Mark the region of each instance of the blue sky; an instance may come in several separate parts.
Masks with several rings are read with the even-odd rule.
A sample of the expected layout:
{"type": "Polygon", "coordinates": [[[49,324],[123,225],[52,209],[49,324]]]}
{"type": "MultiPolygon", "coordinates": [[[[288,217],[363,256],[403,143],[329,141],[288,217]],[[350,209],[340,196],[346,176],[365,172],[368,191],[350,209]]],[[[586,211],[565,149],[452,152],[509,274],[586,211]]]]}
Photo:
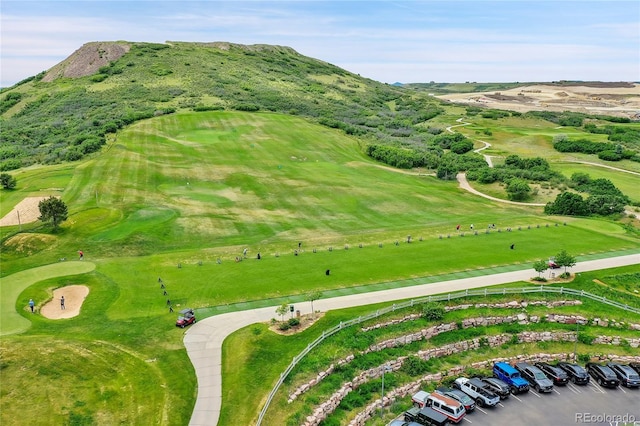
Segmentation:
{"type": "Polygon", "coordinates": [[[366,77],[383,82],[492,82],[573,80],[640,81],[640,1],[567,1],[563,0],[441,1],[160,1],[153,0],[61,1],[2,0],[0,8],[0,85],[5,87],[50,68],[67,57],[86,42],[119,40],[157,42],[172,41],[224,41],[246,44],[264,43],[288,46],[305,55],[331,63],[366,77]]]}

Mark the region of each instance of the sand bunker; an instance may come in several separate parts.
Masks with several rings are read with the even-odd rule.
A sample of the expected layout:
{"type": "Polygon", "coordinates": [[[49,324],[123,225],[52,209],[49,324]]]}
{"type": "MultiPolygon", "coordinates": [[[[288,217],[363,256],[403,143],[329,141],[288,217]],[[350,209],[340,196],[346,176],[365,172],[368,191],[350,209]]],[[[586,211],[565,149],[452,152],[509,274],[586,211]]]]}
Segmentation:
{"type": "Polygon", "coordinates": [[[51,319],[71,318],[79,315],[81,307],[86,297],[89,293],[89,287],[82,285],[70,285],[54,290],[53,299],[47,303],[40,309],[40,313],[45,317],[51,319]],[[61,297],[64,296],[65,302],[65,309],[61,309],[61,297]]]}
{"type": "Polygon", "coordinates": [[[37,221],[40,214],[38,205],[40,201],[50,197],[26,197],[21,201],[7,214],[0,220],[0,226],[13,226],[37,221]]]}

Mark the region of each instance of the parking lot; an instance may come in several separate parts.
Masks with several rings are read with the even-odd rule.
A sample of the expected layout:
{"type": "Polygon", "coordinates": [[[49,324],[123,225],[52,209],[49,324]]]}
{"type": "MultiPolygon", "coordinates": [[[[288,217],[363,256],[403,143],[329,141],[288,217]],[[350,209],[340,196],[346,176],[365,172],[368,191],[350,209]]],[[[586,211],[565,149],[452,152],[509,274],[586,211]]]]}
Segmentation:
{"type": "Polygon", "coordinates": [[[603,388],[597,384],[591,383],[585,386],[578,386],[571,383],[565,386],[555,386],[552,393],[540,394],[532,390],[526,394],[512,395],[492,408],[478,408],[463,419],[460,425],[489,426],[540,425],[578,425],[582,424],[615,426],[632,425],[640,425],[640,390],[621,387],[614,389],[603,388]]]}

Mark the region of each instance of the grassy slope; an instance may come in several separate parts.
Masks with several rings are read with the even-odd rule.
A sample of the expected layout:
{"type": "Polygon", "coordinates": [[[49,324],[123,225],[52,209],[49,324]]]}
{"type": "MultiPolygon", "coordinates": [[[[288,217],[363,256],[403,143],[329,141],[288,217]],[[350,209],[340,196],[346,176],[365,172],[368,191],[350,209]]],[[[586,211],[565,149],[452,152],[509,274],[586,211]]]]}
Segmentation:
{"type": "MultiPolygon", "coordinates": [[[[22,308],[34,293],[40,303],[49,296],[48,289],[83,282],[93,289],[79,318],[58,323],[26,315],[33,325],[24,335],[2,337],[3,378],[26,387],[25,392],[33,392],[24,362],[12,348],[33,349],[33,336],[55,336],[57,341],[47,341],[55,354],[69,340],[76,347],[92,352],[91,340],[105,341],[120,351],[108,350],[114,365],[128,365],[132,353],[158,367],[146,366],[145,377],[125,385],[113,383],[104,386],[150,393],[146,401],[113,399],[113,404],[102,409],[85,390],[75,395],[75,402],[52,399],[38,414],[49,412],[69,418],[78,414],[107,425],[113,420],[141,424],[129,417],[130,413],[169,407],[160,424],[183,424],[190,415],[195,380],[181,344],[181,332],[173,327],[174,314],[169,314],[156,277],[162,275],[173,303],[201,307],[255,298],[285,296],[318,288],[341,287],[497,265],[523,263],[553,254],[563,247],[576,255],[637,247],[637,242],[614,223],[594,220],[567,220],[568,226],[553,227],[554,218],[539,218],[539,210],[495,204],[460,191],[456,184],[381,168],[361,154],[356,140],[296,118],[282,115],[216,112],[168,116],[142,122],[123,132],[103,154],[78,165],[71,176],[69,166],[48,167],[25,171],[25,182],[40,182],[44,188],[64,188],[62,195],[70,207],[70,217],[61,231],[42,244],[37,233],[21,234],[6,241],[2,249],[3,275],[71,256],[80,248],[97,266],[94,273],[71,280],[61,278],[38,283],[19,295],[16,305],[22,308]],[[439,240],[437,236],[452,233],[458,223],[484,228],[489,222],[511,227],[543,224],[543,228],[439,240]],[[253,257],[258,250],[267,256],[261,261],[232,262],[245,246],[253,257]],[[102,412],[118,411],[115,407],[123,406],[123,418],[99,420],[102,412]],[[291,252],[301,240],[306,253],[296,258],[291,252]],[[412,234],[414,244],[391,244],[412,234]],[[334,271],[328,285],[324,268],[334,271]],[[518,251],[506,249],[515,240],[518,251]]],[[[3,419],[9,402],[18,411],[27,411],[28,398],[2,393],[3,419]]],[[[60,372],[57,379],[71,389],[83,375],[60,372]]],[[[23,183],[11,196],[16,200],[40,189],[23,183]]],[[[17,231],[3,228],[4,236],[17,231]]]]}

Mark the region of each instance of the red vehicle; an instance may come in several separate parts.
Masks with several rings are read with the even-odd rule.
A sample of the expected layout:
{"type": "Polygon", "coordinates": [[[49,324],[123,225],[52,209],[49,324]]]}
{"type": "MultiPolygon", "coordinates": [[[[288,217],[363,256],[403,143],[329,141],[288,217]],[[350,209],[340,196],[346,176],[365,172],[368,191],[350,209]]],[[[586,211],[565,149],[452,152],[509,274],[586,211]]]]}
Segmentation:
{"type": "Polygon", "coordinates": [[[179,312],[180,314],[176,322],[176,326],[179,327],[183,328],[188,325],[194,324],[196,322],[196,318],[194,313],[192,309],[190,308],[185,308],[187,309],[183,309],[179,312]]]}
{"type": "Polygon", "coordinates": [[[550,257],[548,263],[548,267],[551,269],[557,269],[561,267],[556,263],[555,257],[550,257]]]}

